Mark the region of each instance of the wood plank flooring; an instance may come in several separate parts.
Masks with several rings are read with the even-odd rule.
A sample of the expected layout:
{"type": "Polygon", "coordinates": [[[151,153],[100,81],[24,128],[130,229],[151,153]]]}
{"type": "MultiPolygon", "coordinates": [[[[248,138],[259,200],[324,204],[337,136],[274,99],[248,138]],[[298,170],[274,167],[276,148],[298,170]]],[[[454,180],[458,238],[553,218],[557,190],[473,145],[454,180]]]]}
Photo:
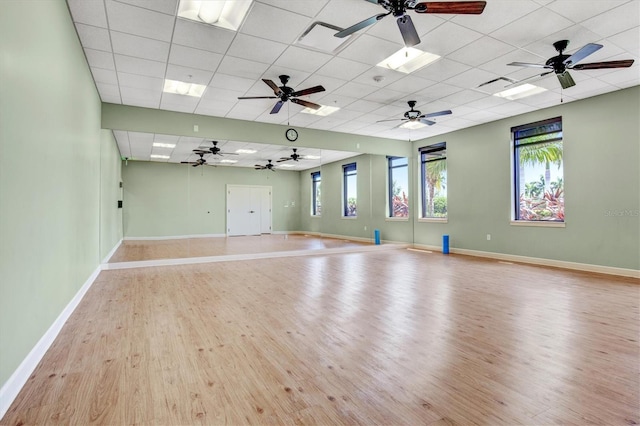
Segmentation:
{"type": "Polygon", "coordinates": [[[394,250],[377,252],[107,271],[101,273],[1,422],[5,425],[40,424],[114,425],[257,424],[511,425],[586,424],[631,425],[640,423],[640,288],[638,280],[513,264],[462,256],[394,250]]]}
{"type": "Polygon", "coordinates": [[[357,247],[371,244],[332,238],[323,238],[300,235],[265,235],[258,236],[198,238],[157,240],[130,240],[124,241],[111,258],[108,263],[150,260],[216,256],[302,250],[317,250],[331,248],[342,248],[357,247]]]}

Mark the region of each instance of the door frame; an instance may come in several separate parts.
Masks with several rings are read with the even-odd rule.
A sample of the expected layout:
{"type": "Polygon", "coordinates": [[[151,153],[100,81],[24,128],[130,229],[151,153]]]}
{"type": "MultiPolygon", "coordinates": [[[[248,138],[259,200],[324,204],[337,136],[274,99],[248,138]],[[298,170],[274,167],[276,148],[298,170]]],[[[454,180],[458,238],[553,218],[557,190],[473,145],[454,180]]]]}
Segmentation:
{"type": "Polygon", "coordinates": [[[226,212],[225,233],[226,236],[229,237],[229,218],[230,214],[229,197],[231,189],[236,188],[259,188],[263,190],[268,190],[269,198],[269,204],[268,208],[269,218],[269,232],[262,232],[262,228],[260,235],[265,234],[273,234],[273,193],[272,186],[260,185],[234,184],[226,184],[225,195],[225,208],[226,212]]]}

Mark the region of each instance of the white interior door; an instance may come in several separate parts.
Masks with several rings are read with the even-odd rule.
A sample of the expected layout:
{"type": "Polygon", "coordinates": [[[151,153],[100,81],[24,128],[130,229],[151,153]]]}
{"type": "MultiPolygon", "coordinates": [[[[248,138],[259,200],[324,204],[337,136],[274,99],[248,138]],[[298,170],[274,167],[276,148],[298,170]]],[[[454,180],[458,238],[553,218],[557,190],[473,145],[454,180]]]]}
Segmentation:
{"type": "Polygon", "coordinates": [[[253,186],[227,185],[227,235],[231,236],[248,235],[259,235],[262,233],[271,233],[271,187],[253,186]]]}

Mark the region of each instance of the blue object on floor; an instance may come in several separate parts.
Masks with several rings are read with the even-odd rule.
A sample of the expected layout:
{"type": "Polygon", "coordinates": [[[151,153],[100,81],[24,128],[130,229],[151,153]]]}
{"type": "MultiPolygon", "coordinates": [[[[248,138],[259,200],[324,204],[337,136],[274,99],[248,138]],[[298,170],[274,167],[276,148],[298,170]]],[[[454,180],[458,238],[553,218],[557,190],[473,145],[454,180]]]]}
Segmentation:
{"type": "Polygon", "coordinates": [[[374,238],[376,246],[381,244],[380,239],[380,231],[377,229],[375,229],[374,232],[374,238]]]}
{"type": "Polygon", "coordinates": [[[442,240],[442,253],[445,254],[449,254],[449,235],[443,235],[442,240]]]}

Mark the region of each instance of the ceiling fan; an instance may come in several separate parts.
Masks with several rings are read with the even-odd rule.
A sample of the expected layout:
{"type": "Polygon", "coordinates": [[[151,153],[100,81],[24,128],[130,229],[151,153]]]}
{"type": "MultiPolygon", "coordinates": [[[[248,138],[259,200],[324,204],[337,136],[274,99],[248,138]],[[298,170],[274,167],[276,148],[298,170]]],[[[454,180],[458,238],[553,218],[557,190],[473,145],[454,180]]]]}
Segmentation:
{"type": "Polygon", "coordinates": [[[551,73],[555,73],[563,89],[577,85],[568,71],[571,70],[582,70],[630,67],[635,61],[631,59],[579,64],[579,62],[603,47],[602,45],[593,43],[587,44],[571,55],[563,54],[569,43],[569,40],[561,40],[552,44],[558,53],[558,55],[548,59],[545,64],[538,64],[519,62],[513,62],[506,65],[515,66],[549,69],[550,70],[530,78],[542,77],[551,73]]]}
{"type": "Polygon", "coordinates": [[[293,154],[288,157],[282,157],[276,162],[282,162],[291,160],[296,161],[297,161],[300,159],[304,159],[302,156],[297,153],[297,148],[292,148],[293,152],[293,154]]]}
{"type": "Polygon", "coordinates": [[[216,167],[215,165],[207,163],[207,162],[206,158],[205,160],[203,155],[210,154],[210,152],[196,149],[192,151],[196,154],[201,158],[196,159],[196,161],[182,161],[181,164],[190,164],[194,167],[205,165],[216,167]]]}
{"type": "Polygon", "coordinates": [[[458,1],[422,2],[418,3],[418,0],[365,0],[381,6],[388,12],[376,15],[369,18],[334,34],[335,37],[343,38],[373,24],[391,14],[397,18],[397,23],[403,38],[406,47],[411,47],[420,43],[421,41],[410,16],[406,14],[406,10],[413,10],[417,13],[460,14],[481,14],[484,10],[487,1],[458,1]]]}
{"type": "Polygon", "coordinates": [[[431,118],[446,115],[452,114],[452,111],[446,110],[425,114],[421,114],[421,111],[417,110],[413,110],[416,104],[416,100],[411,100],[407,102],[411,109],[403,114],[405,118],[401,119],[380,120],[376,122],[382,122],[395,121],[399,120],[404,122],[395,127],[401,126],[405,122],[419,122],[430,126],[436,124],[436,122],[428,119],[431,118]]]}
{"type": "Polygon", "coordinates": [[[260,165],[256,164],[255,167],[256,170],[270,170],[275,172],[275,168],[274,170],[275,165],[273,163],[272,165],[272,160],[268,160],[268,163],[264,165],[260,165]]]}
{"type": "Polygon", "coordinates": [[[278,113],[284,103],[289,100],[294,103],[313,109],[320,109],[321,105],[296,98],[319,92],[325,91],[324,87],[320,85],[297,91],[292,88],[287,86],[290,77],[286,75],[280,75],[279,78],[283,86],[278,87],[272,80],[266,79],[262,79],[274,92],[274,96],[241,97],[237,99],[279,99],[272,109],[270,114],[274,114],[278,113]]]}
{"type": "Polygon", "coordinates": [[[236,153],[224,152],[222,152],[222,149],[217,146],[218,142],[219,141],[210,141],[213,143],[213,147],[206,147],[200,150],[215,155],[223,156],[224,155],[240,155],[236,153]]]}

